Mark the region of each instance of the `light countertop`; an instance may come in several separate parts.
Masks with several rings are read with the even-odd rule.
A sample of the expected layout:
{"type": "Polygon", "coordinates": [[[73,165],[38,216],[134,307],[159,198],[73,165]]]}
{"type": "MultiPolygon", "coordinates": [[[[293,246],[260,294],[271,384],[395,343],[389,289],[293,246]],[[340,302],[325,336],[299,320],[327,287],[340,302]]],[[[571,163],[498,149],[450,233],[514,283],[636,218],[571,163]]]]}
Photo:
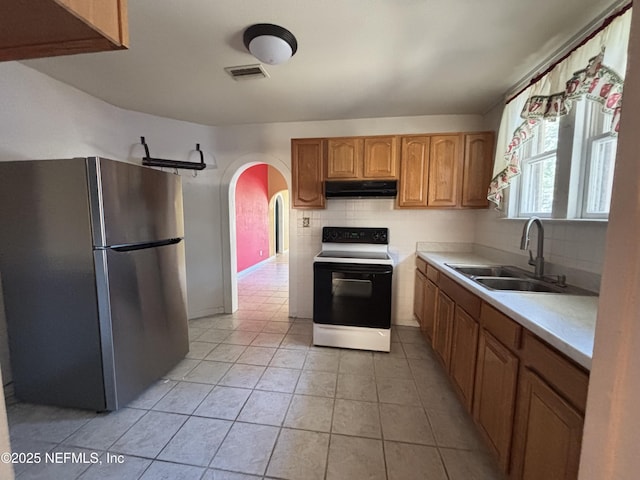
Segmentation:
{"type": "Polygon", "coordinates": [[[585,368],[590,370],[594,340],[595,327],[598,304],[598,296],[584,296],[564,294],[497,291],[487,289],[449,267],[445,264],[493,265],[497,264],[477,254],[452,252],[432,252],[418,251],[418,255],[461,285],[550,344],[585,368]]]}

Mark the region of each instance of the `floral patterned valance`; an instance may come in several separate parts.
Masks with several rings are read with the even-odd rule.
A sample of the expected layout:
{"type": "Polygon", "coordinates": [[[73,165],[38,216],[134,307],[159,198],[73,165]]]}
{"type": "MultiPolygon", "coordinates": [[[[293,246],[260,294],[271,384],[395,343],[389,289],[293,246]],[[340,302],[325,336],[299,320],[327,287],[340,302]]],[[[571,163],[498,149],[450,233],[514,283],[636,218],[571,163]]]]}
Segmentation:
{"type": "Polygon", "coordinates": [[[505,107],[498,136],[496,158],[494,165],[494,176],[489,187],[488,199],[500,206],[503,199],[503,190],[509,186],[512,178],[520,173],[520,148],[533,137],[535,124],[542,119],[554,119],[567,114],[575,101],[585,98],[601,103],[604,112],[613,114],[611,130],[614,134],[618,132],[623,90],[623,74],[626,68],[628,38],[630,29],[631,8],[613,20],[608,26],[571,54],[537,82],[529,87],[505,107]]]}
{"type": "Polygon", "coordinates": [[[551,95],[531,95],[521,111],[521,118],[532,120],[555,118],[568,114],[573,101],[585,98],[596,101],[602,104],[604,112],[612,114],[614,119],[611,126],[611,132],[617,132],[622,101],[623,78],[610,67],[603,65],[604,47],[600,54],[590,59],[587,67],[575,72],[567,82],[565,90],[551,95]]]}

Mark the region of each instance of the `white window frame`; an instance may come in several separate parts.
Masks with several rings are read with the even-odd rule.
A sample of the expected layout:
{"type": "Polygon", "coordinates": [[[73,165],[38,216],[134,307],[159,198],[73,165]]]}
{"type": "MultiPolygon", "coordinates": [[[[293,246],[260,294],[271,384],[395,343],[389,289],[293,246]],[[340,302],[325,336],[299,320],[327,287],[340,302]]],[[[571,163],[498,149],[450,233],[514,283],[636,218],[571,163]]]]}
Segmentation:
{"type": "MultiPolygon", "coordinates": [[[[544,161],[554,156],[557,170],[557,148],[553,150],[543,151],[544,147],[544,129],[545,124],[541,124],[536,127],[538,130],[530,142],[522,147],[523,157],[521,160],[521,173],[512,184],[516,193],[510,197],[512,199],[509,205],[509,211],[516,212],[516,218],[528,217],[534,215],[543,218],[550,218],[553,214],[553,204],[551,212],[527,212],[523,211],[523,206],[525,201],[524,196],[526,195],[524,183],[526,177],[526,173],[532,164],[544,161]]],[[[554,185],[557,180],[554,178],[554,185]]]]}
{"type": "MultiPolygon", "coordinates": [[[[596,102],[585,100],[580,106],[583,110],[585,117],[585,125],[583,137],[583,154],[581,160],[581,172],[579,196],[581,202],[579,211],[576,213],[576,217],[583,219],[593,219],[608,220],[608,212],[600,214],[587,212],[588,196],[588,186],[593,162],[594,146],[605,141],[616,140],[615,148],[617,151],[617,138],[610,133],[609,127],[611,120],[611,115],[603,114],[601,109],[601,105],[596,102]]],[[[613,166],[615,167],[615,153],[613,166]]]]}
{"type": "Polygon", "coordinates": [[[522,145],[521,174],[512,181],[513,192],[508,199],[508,218],[523,218],[533,215],[543,218],[551,218],[567,220],[587,220],[608,221],[608,214],[587,214],[588,184],[592,160],[593,147],[599,142],[615,137],[608,131],[611,117],[601,114],[602,105],[586,98],[575,102],[569,114],[558,119],[559,125],[557,150],[536,154],[544,143],[544,130],[540,129],[531,141],[532,145],[522,145]],[[554,154],[556,155],[556,167],[554,183],[554,196],[551,212],[523,212],[524,184],[529,163],[539,161],[554,154]],[[570,158],[568,162],[563,159],[570,158]]]}

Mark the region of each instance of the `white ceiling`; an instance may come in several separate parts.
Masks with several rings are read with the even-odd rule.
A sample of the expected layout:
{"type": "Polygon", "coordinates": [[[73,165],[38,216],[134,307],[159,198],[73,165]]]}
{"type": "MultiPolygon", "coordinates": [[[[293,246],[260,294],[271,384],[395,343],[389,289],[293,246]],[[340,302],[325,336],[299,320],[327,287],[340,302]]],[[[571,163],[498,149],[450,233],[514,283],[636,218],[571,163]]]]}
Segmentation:
{"type": "Polygon", "coordinates": [[[443,114],[485,114],[511,86],[610,6],[614,0],[178,0],[129,0],[130,50],[33,60],[23,63],[122,108],[209,125],[443,114]],[[266,66],[270,79],[238,82],[229,77],[223,67],[258,63],[243,47],[242,32],[253,23],[276,23],[290,30],[298,38],[298,52],[286,65],[266,66]]]}

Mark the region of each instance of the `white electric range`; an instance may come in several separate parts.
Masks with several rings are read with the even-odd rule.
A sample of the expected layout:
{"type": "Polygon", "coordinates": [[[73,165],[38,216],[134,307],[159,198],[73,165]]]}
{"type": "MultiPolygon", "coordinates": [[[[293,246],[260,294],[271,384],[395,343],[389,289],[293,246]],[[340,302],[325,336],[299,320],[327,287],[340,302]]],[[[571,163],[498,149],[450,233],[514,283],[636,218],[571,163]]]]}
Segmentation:
{"type": "Polygon", "coordinates": [[[323,227],[322,250],[314,258],[313,345],[381,351],[390,351],[390,340],[393,260],[388,252],[388,228],[336,227],[323,227]]]}

